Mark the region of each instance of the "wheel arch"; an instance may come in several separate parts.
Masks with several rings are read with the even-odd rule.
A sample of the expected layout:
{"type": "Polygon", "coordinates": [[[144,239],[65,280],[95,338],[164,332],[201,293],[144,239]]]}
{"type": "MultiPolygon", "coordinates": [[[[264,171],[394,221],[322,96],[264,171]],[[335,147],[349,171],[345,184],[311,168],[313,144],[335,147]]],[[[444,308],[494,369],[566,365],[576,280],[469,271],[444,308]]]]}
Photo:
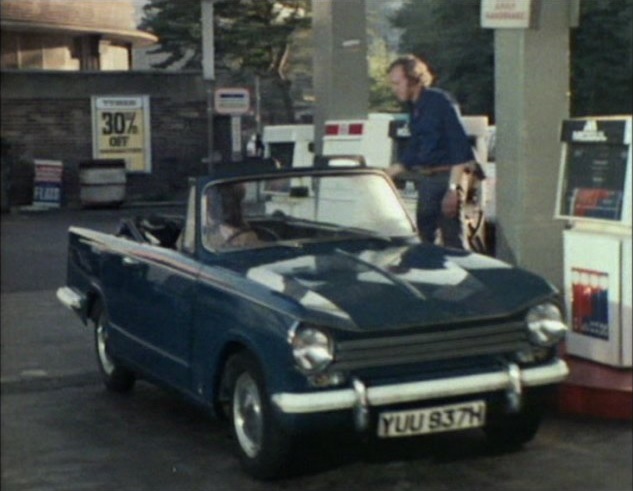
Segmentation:
{"type": "Polygon", "coordinates": [[[210,395],[212,407],[216,415],[224,419],[226,416],[223,397],[227,396],[223,392],[224,389],[223,382],[228,361],[235,355],[239,353],[247,353],[255,358],[259,362],[259,358],[244,340],[232,339],[227,342],[221,349],[214,365],[210,395]]]}
{"type": "Polygon", "coordinates": [[[84,314],[84,319],[85,324],[89,320],[97,321],[96,316],[98,311],[98,307],[106,308],[105,296],[99,286],[93,283],[88,290],[86,294],[86,306],[84,314]]]}
{"type": "Polygon", "coordinates": [[[197,381],[203,386],[205,403],[210,405],[216,415],[222,415],[222,384],[227,364],[231,357],[239,353],[245,353],[252,357],[258,365],[263,376],[267,389],[273,389],[279,382],[279,378],[285,378],[285,374],[281,373],[280,366],[283,352],[286,346],[283,335],[277,334],[277,341],[271,340],[271,330],[250,330],[230,329],[216,347],[209,352],[209,363],[198,375],[203,378],[197,381]]]}

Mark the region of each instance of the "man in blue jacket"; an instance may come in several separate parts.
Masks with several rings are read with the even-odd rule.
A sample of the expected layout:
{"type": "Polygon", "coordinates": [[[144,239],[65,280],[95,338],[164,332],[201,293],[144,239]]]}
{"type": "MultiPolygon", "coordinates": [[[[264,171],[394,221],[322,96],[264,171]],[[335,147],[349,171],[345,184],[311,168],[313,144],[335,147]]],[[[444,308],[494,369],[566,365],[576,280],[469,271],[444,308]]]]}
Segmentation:
{"type": "Polygon", "coordinates": [[[434,244],[438,227],[441,232],[443,244],[450,247],[463,248],[461,221],[459,217],[459,185],[464,168],[474,160],[474,155],[464,128],[461,123],[456,105],[449,94],[437,88],[431,88],[433,77],[424,61],[412,55],[397,58],[389,67],[388,74],[392,89],[398,100],[409,105],[410,117],[409,125],[411,134],[408,144],[399,157],[399,161],[386,170],[392,178],[407,172],[414,177],[418,188],[417,224],[421,239],[434,244]]]}

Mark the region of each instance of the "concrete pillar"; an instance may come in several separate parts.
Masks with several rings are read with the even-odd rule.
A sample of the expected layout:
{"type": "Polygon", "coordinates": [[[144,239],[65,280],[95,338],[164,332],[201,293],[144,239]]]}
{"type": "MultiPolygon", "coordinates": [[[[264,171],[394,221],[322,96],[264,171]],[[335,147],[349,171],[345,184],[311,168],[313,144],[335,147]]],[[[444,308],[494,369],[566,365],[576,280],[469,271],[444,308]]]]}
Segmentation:
{"type": "Polygon", "coordinates": [[[569,116],[569,31],[570,9],[574,0],[541,1],[536,29],[496,29],[495,34],[495,64],[497,145],[496,152],[497,176],[497,221],[496,240],[498,257],[541,275],[559,287],[563,285],[562,222],[553,220],[561,147],[559,135],[561,120],[569,116]]]}
{"type": "Polygon", "coordinates": [[[322,140],[324,132],[324,121],[331,119],[366,119],[369,97],[369,81],[367,59],[366,24],[365,0],[319,0],[312,3],[313,7],[314,63],[313,75],[315,95],[316,99],[314,121],[315,129],[315,154],[322,154],[322,140]]]}

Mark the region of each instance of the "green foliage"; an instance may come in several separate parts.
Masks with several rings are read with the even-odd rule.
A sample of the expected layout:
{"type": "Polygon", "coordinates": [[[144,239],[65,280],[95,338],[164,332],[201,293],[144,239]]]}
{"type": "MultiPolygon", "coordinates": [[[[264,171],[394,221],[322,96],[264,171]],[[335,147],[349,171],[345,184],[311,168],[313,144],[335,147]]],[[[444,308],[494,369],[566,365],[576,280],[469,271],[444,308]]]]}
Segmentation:
{"type": "MultiPolygon", "coordinates": [[[[393,25],[404,30],[400,50],[420,55],[428,61],[437,75],[436,84],[453,93],[465,114],[487,114],[493,121],[494,115],[494,47],[493,30],[479,28],[480,0],[408,0],[393,19],[393,25]]],[[[570,79],[572,116],[630,113],[632,109],[633,55],[633,0],[581,0],[580,27],[570,30],[571,70],[570,79]]]]}
{"type": "Polygon", "coordinates": [[[570,42],[572,54],[571,63],[572,67],[571,86],[571,112],[572,116],[623,114],[630,114],[633,109],[633,0],[581,0],[580,26],[572,31],[570,42]]]}
{"type": "MultiPolygon", "coordinates": [[[[310,25],[310,0],[225,0],[214,3],[214,28],[215,62],[217,70],[225,69],[236,78],[242,78],[247,74],[257,74],[277,87],[288,120],[292,121],[294,116],[290,94],[291,84],[287,76],[290,64],[290,55],[293,33],[310,25]]],[[[178,63],[185,69],[201,69],[202,57],[201,0],[151,0],[144,8],[144,17],[140,26],[158,36],[160,44],[151,54],[166,54],[166,59],[153,65],[157,68],[166,68],[178,63]]]]}
{"type": "Polygon", "coordinates": [[[413,53],[424,58],[435,75],[435,84],[452,93],[459,102],[463,114],[487,114],[490,118],[494,118],[494,46],[493,31],[480,28],[479,21],[480,0],[416,0],[405,3],[393,18],[393,26],[403,29],[400,51],[413,53]]]}
{"type": "MultiPolygon", "coordinates": [[[[283,77],[285,58],[292,35],[296,30],[310,26],[309,7],[309,0],[225,0],[214,3],[215,57],[218,66],[236,69],[250,69],[262,76],[271,73],[283,77]]],[[[169,56],[163,61],[154,65],[158,68],[165,68],[179,62],[184,62],[183,68],[191,68],[200,69],[202,57],[201,48],[202,35],[201,30],[201,0],[151,0],[144,8],[144,16],[140,27],[158,35],[160,44],[152,53],[164,53],[169,56]]]]}
{"type": "Polygon", "coordinates": [[[383,40],[377,38],[369,49],[368,62],[370,82],[369,105],[370,112],[395,112],[399,110],[400,106],[394,97],[386,75],[389,65],[393,58],[390,54],[386,44],[383,40]]]}
{"type": "Polygon", "coordinates": [[[394,52],[398,42],[398,34],[391,27],[389,20],[390,14],[400,6],[400,0],[365,0],[367,17],[367,57],[370,81],[369,94],[369,112],[393,112],[400,111],[401,107],[393,95],[387,76],[388,66],[395,57],[394,52]]]}
{"type": "Polygon", "coordinates": [[[167,68],[178,62],[183,62],[183,68],[191,68],[200,69],[202,57],[201,48],[201,7],[200,0],[180,0],[176,2],[169,0],[152,0],[143,7],[144,16],[139,28],[153,33],[159,37],[160,45],[149,53],[154,54],[167,54],[165,60],[153,65],[157,68],[167,68]]]}
{"type": "Polygon", "coordinates": [[[234,0],[217,3],[215,8],[216,26],[216,45],[224,57],[224,61],[230,66],[238,68],[248,67],[260,75],[265,76],[270,74],[285,79],[292,34],[298,29],[310,26],[310,19],[307,15],[309,6],[307,0],[288,0],[281,2],[274,0],[234,0]]]}
{"type": "MultiPolygon", "coordinates": [[[[480,0],[407,0],[393,17],[392,24],[403,31],[399,51],[416,53],[426,59],[435,73],[437,85],[451,92],[459,102],[464,114],[486,114],[494,121],[494,30],[479,27],[480,0]]],[[[309,45],[310,0],[225,0],[215,3],[215,33],[216,67],[228,69],[236,77],[259,75],[280,88],[284,106],[291,107],[289,70],[305,79],[311,77],[312,69],[309,45]]],[[[576,115],[630,113],[633,104],[631,86],[633,75],[633,0],[581,0],[580,27],[570,30],[571,64],[571,114],[576,115]]],[[[154,52],[166,54],[166,59],[155,66],[164,68],[180,62],[183,68],[201,68],[201,48],[200,0],[151,0],[144,8],[145,15],[141,27],[157,34],[161,44],[154,52]]],[[[385,40],[375,36],[369,50],[370,106],[371,111],[388,111],[398,109],[386,79],[386,68],[394,56],[385,40]]]]}

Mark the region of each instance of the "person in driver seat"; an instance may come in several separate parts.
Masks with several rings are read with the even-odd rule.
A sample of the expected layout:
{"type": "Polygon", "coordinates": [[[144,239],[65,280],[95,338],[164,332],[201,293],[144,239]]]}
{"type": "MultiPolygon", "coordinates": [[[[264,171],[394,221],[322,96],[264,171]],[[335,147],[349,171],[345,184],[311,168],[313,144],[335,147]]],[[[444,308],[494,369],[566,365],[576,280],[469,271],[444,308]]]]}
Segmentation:
{"type": "Polygon", "coordinates": [[[207,194],[207,218],[205,240],[207,247],[215,249],[252,246],[261,243],[256,233],[250,229],[243,216],[242,205],[246,192],[245,184],[241,183],[228,183],[213,187],[207,194]]]}

